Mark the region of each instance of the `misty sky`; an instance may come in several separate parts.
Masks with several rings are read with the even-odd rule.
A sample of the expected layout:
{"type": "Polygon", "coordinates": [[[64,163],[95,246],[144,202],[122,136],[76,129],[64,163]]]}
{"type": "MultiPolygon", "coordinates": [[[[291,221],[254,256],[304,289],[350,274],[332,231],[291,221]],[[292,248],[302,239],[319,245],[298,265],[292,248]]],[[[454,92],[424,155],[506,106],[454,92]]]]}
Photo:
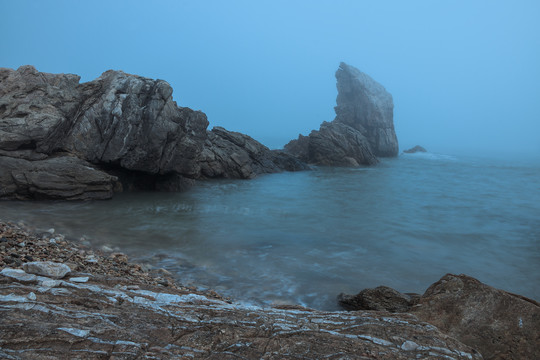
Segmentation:
{"type": "Polygon", "coordinates": [[[181,105],[204,111],[213,125],[248,134],[272,148],[280,148],[289,140],[319,127],[321,121],[333,121],[336,92],[334,73],[342,60],[365,72],[383,85],[394,97],[394,120],[401,150],[419,143],[432,151],[441,153],[488,152],[540,154],[540,1],[263,1],[44,1],[0,0],[2,43],[0,47],[0,67],[16,68],[31,63],[40,71],[56,73],[77,73],[87,82],[110,68],[166,80],[174,87],[174,99],[181,105]]]}

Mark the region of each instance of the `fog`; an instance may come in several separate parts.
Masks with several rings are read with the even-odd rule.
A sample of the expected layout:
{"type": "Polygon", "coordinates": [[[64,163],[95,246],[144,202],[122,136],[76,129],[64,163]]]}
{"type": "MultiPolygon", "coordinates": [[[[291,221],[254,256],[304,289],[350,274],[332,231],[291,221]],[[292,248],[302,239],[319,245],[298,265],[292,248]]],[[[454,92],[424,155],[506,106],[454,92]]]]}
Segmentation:
{"type": "Polygon", "coordinates": [[[490,153],[540,155],[540,1],[294,1],[90,1],[41,1],[1,0],[0,4],[2,44],[0,48],[0,66],[14,68],[30,63],[43,72],[80,74],[83,82],[91,80],[110,68],[144,76],[167,80],[174,89],[174,99],[181,105],[204,111],[212,125],[249,134],[271,148],[280,148],[291,139],[317,128],[321,122],[333,120],[336,92],[334,74],[341,60],[356,67],[385,86],[394,98],[394,121],[401,150],[419,144],[436,153],[490,153]]]}

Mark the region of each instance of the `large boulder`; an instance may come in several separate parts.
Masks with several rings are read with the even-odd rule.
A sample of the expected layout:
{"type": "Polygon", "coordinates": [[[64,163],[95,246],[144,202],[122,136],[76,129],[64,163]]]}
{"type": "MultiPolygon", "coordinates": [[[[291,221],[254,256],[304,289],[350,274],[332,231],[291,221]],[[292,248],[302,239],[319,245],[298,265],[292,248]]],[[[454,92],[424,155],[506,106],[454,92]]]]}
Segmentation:
{"type": "Polygon", "coordinates": [[[445,333],[478,350],[485,359],[540,359],[540,304],[533,300],[488,286],[473,278],[466,275],[458,275],[448,274],[429,287],[410,312],[422,320],[431,323],[445,333]]]}
{"type": "Polygon", "coordinates": [[[466,275],[447,274],[428,288],[422,296],[401,293],[390,288],[382,286],[374,289],[366,289],[355,295],[340,294],[337,301],[344,309],[352,311],[361,310],[382,310],[392,312],[408,312],[422,320],[435,326],[444,333],[479,351],[485,359],[540,359],[540,304],[534,300],[496,289],[466,275]]]}
{"type": "Polygon", "coordinates": [[[345,166],[371,165],[378,162],[377,157],[392,157],[398,155],[398,144],[393,122],[393,103],[392,96],[382,86],[367,75],[347,64],[341,63],[336,73],[338,94],[337,98],[336,117],[331,123],[324,122],[318,131],[314,130],[307,136],[300,135],[298,139],[291,141],[285,146],[285,150],[305,162],[318,165],[345,166]]]}
{"type": "Polygon", "coordinates": [[[31,66],[23,66],[16,70],[0,68],[0,156],[16,160],[2,160],[10,165],[2,169],[0,177],[3,187],[0,198],[46,198],[87,199],[112,197],[112,188],[179,191],[189,187],[194,179],[211,177],[252,178],[258,174],[289,170],[302,170],[306,167],[289,154],[274,152],[247,136],[222,129],[207,131],[208,122],[205,113],[178,106],[172,97],[172,88],[166,81],[151,79],[112,70],[105,72],[96,80],[80,84],[78,75],[41,73],[31,66]],[[13,176],[13,164],[20,164],[20,171],[33,176],[13,176]],[[114,186],[117,177],[123,186],[114,186]]]}

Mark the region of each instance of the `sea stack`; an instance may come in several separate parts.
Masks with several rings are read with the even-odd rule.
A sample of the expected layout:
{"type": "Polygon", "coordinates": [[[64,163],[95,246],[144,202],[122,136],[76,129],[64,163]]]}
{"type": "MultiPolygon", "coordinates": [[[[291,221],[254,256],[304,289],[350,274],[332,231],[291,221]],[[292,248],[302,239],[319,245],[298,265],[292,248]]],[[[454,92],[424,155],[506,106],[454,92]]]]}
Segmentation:
{"type": "Polygon", "coordinates": [[[336,73],[338,95],[336,100],[337,104],[335,108],[336,116],[332,122],[324,122],[318,131],[314,130],[307,136],[300,135],[297,140],[293,140],[285,146],[285,150],[307,163],[318,165],[343,166],[371,165],[378,162],[377,157],[393,157],[398,155],[399,148],[393,122],[393,97],[383,86],[356,68],[342,62],[336,73]]]}

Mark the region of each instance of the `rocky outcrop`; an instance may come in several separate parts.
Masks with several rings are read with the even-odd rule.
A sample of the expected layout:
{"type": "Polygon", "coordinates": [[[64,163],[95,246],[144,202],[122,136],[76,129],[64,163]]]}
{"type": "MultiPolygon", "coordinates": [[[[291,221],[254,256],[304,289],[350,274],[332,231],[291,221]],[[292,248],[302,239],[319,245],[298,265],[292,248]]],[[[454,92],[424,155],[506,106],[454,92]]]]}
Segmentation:
{"type": "Polygon", "coordinates": [[[140,188],[154,190],[180,190],[189,186],[193,179],[212,177],[250,178],[262,173],[304,168],[291,156],[283,153],[277,154],[247,136],[220,129],[207,132],[208,121],[204,113],[178,106],[172,98],[172,89],[167,82],[128,74],[121,71],[107,71],[96,80],[81,84],[77,75],[40,73],[33,66],[23,66],[16,70],[0,68],[0,156],[18,160],[26,173],[46,171],[54,181],[53,192],[47,185],[50,180],[38,179],[20,181],[14,174],[3,171],[0,175],[0,188],[11,190],[0,193],[0,198],[45,198],[90,199],[111,197],[113,188],[122,189],[113,183],[118,180],[125,189],[140,188]],[[98,190],[86,184],[84,177],[70,174],[80,174],[85,165],[91,170],[92,178],[100,177],[98,190]],[[62,164],[62,174],[57,171],[58,163],[62,164]],[[65,179],[66,188],[60,186],[65,179]]]}
{"type": "Polygon", "coordinates": [[[412,309],[411,313],[415,315],[420,319],[436,326],[445,333],[478,350],[485,359],[540,359],[540,304],[534,300],[493,288],[471,277],[464,275],[447,274],[434,284],[430,286],[412,309]]]}
{"type": "Polygon", "coordinates": [[[127,263],[127,256],[109,255],[79,248],[76,244],[60,240],[60,235],[47,233],[45,237],[35,237],[14,226],[0,222],[0,358],[7,359],[88,359],[104,358],[127,359],[149,358],[168,359],[190,358],[201,359],[324,359],[418,359],[482,359],[475,351],[409,314],[390,314],[386,312],[362,311],[352,313],[315,311],[297,306],[286,308],[263,308],[229,301],[212,292],[201,292],[169,281],[165,278],[153,278],[138,265],[127,263]],[[28,268],[29,258],[64,262],[74,270],[67,278],[59,279],[24,272],[20,266],[28,268]],[[9,257],[11,266],[4,266],[9,257]]]}
{"type": "Polygon", "coordinates": [[[375,289],[367,289],[354,296],[340,294],[339,303],[347,310],[363,310],[368,309],[385,310],[393,312],[407,312],[413,314],[422,320],[434,325],[443,332],[478,350],[485,359],[533,359],[540,358],[540,304],[533,300],[490,287],[471,277],[464,275],[447,274],[434,284],[430,286],[422,296],[411,296],[386,287],[379,287],[375,289]]]}
{"type": "Polygon", "coordinates": [[[281,151],[271,151],[265,146],[246,135],[236,132],[232,132],[220,127],[214,127],[212,131],[208,133],[208,137],[201,158],[201,175],[211,178],[217,177],[250,179],[262,173],[278,172],[284,170],[291,171],[306,170],[308,166],[295,158],[288,155],[281,151]]]}
{"type": "Polygon", "coordinates": [[[423,152],[427,152],[427,150],[421,146],[419,145],[413,146],[415,147],[402,151],[405,153],[412,153],[423,152]]]}
{"type": "Polygon", "coordinates": [[[318,131],[314,130],[307,136],[300,135],[297,140],[293,140],[285,146],[285,150],[294,155],[304,162],[319,165],[348,166],[369,165],[377,163],[377,157],[392,157],[398,155],[398,144],[393,122],[393,103],[392,96],[382,86],[367,75],[347,64],[341,63],[336,73],[338,94],[337,98],[336,117],[331,123],[324,122],[318,131]]]}

